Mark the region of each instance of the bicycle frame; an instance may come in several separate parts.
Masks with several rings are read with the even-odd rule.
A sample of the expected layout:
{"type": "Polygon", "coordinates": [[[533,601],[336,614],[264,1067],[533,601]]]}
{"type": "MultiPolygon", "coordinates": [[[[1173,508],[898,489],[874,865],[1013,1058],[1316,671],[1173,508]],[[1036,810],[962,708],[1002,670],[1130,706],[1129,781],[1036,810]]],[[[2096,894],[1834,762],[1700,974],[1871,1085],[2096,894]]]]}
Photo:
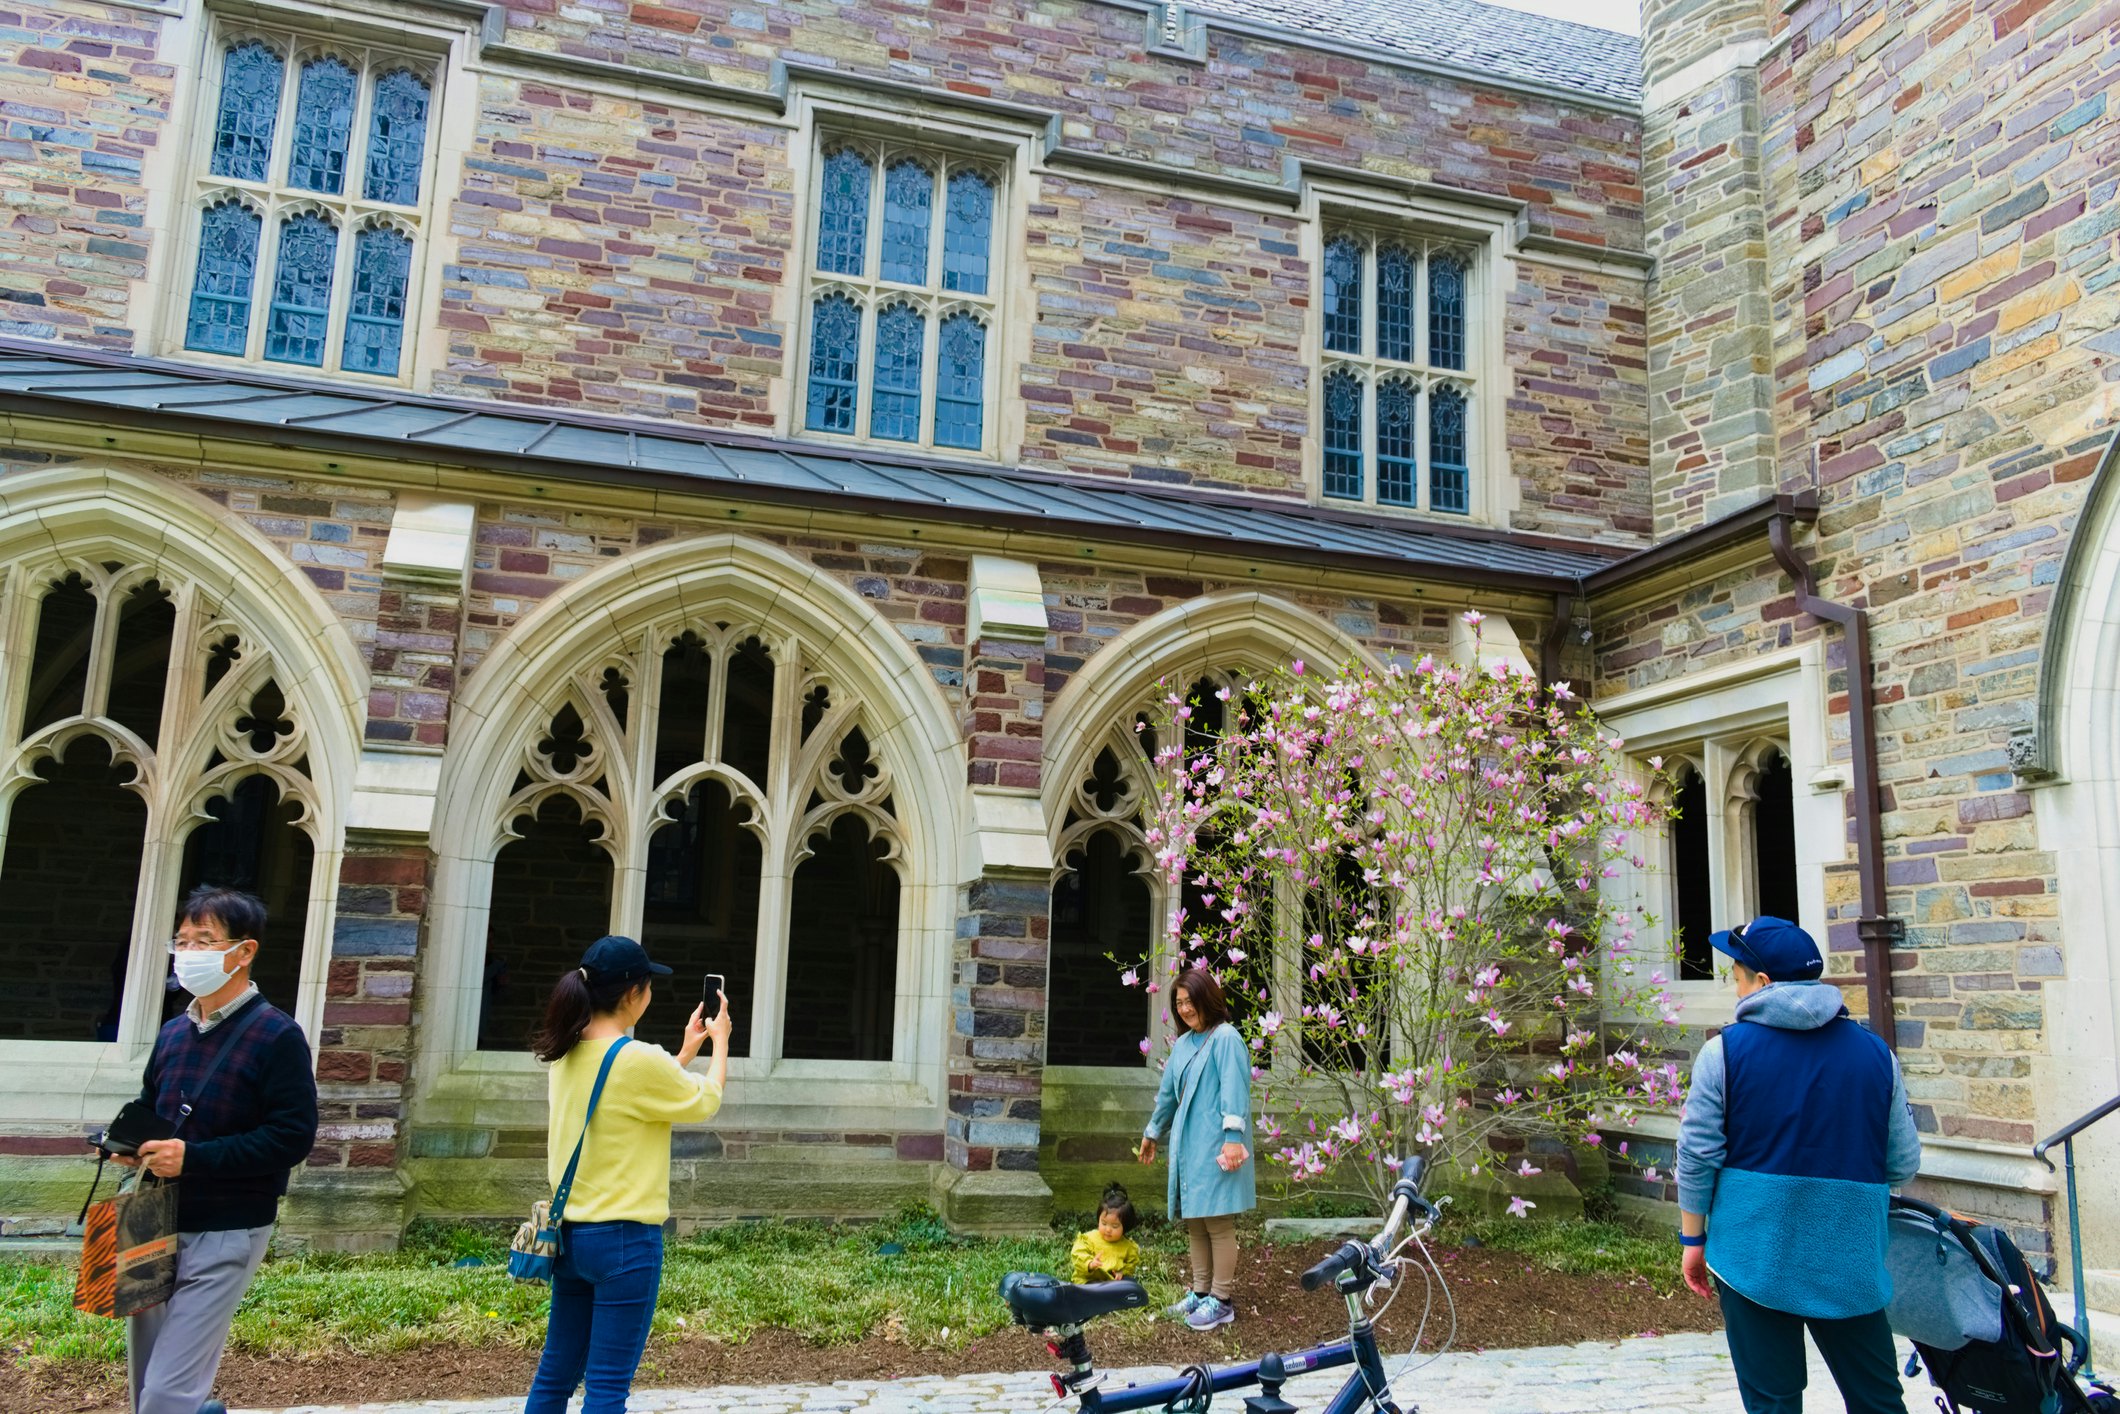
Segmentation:
{"type": "MultiPolygon", "coordinates": [[[[1360,1292],[1348,1292],[1348,1303],[1353,1323],[1349,1338],[1285,1355],[1271,1355],[1210,1371],[1209,1391],[1216,1394],[1258,1386],[1262,1392],[1262,1414],[1283,1410],[1293,1414],[1295,1409],[1280,1400],[1282,1381],[1295,1375],[1352,1365],[1357,1367],[1326,1407],[1322,1414],[1358,1414],[1367,1407],[1399,1414],[1392,1400],[1373,1325],[1361,1308],[1360,1292]]],[[[1183,1376],[1109,1391],[1093,1385],[1077,1392],[1078,1408],[1086,1414],[1131,1414],[1135,1411],[1162,1410],[1175,1401],[1198,1392],[1193,1383],[1183,1376]]],[[[1079,1338],[1080,1330],[1058,1333],[1079,1338]]]]}

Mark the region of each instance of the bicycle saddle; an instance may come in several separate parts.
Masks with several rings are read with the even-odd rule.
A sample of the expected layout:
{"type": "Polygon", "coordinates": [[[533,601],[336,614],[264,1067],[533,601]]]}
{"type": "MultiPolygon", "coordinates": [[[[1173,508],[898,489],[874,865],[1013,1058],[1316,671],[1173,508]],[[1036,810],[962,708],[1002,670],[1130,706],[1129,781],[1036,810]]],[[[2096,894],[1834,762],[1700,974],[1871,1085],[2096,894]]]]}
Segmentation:
{"type": "Polygon", "coordinates": [[[1001,1292],[1018,1324],[1035,1330],[1082,1324],[1100,1316],[1147,1305],[1149,1296],[1139,1283],[1129,1280],[1080,1285],[1062,1283],[1052,1276],[1036,1273],[1011,1273],[1001,1282],[1001,1292]]]}

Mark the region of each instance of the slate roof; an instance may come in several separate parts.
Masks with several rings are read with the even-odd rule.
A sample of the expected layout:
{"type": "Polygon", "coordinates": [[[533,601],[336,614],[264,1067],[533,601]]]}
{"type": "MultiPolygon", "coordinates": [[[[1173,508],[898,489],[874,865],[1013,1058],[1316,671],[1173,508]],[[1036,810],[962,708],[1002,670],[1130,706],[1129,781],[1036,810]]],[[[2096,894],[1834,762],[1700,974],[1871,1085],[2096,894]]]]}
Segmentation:
{"type": "Polygon", "coordinates": [[[0,341],[0,411],[515,472],[548,480],[672,487],[743,501],[860,511],[904,521],[946,521],[1106,544],[1130,543],[1548,593],[1616,562],[1621,549],[1193,490],[874,452],[853,452],[737,436],[682,425],[602,418],[505,404],[481,404],[0,341]]]}
{"type": "Polygon", "coordinates": [[[1581,91],[1621,103],[1638,105],[1642,97],[1640,40],[1600,28],[1469,0],[1208,0],[1195,9],[1312,34],[1365,47],[1402,53],[1423,61],[1581,91]]]}

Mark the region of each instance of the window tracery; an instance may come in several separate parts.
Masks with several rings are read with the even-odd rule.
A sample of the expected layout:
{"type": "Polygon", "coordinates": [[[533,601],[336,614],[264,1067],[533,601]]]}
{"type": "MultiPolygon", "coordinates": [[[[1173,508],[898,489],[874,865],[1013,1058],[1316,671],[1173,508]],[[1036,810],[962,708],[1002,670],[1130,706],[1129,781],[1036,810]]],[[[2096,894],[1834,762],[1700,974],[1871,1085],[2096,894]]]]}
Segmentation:
{"type": "Polygon", "coordinates": [[[183,998],[169,992],[163,940],[180,893],[202,881],[241,887],[264,895],[275,930],[253,973],[261,989],[290,1010],[297,1003],[309,901],[319,893],[316,868],[325,827],[311,761],[312,723],[281,687],[286,671],[260,636],[203,587],[162,566],[131,558],[61,557],[15,565],[6,606],[8,642],[26,645],[0,719],[0,818],[5,821],[0,900],[35,945],[11,964],[24,989],[19,1005],[0,1010],[0,1039],[94,1041],[149,1034],[183,998]]]}

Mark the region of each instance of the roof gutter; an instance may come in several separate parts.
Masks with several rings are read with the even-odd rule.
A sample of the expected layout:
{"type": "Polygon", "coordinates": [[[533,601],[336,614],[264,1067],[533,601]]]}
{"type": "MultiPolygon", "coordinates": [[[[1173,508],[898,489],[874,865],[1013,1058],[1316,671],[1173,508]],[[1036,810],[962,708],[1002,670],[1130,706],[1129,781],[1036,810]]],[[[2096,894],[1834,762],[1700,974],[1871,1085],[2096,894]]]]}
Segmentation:
{"type": "Polygon", "coordinates": [[[1870,1029],[1896,1051],[1896,1027],[1891,981],[1891,946],[1901,935],[1901,924],[1887,915],[1879,779],[1873,715],[1872,665],[1866,610],[1819,597],[1814,567],[1802,559],[1793,544],[1793,515],[1777,512],[1766,521],[1772,556],[1795,584],[1798,609],[1841,627],[1844,641],[1860,906],[1856,927],[1864,958],[1870,1029]]]}

